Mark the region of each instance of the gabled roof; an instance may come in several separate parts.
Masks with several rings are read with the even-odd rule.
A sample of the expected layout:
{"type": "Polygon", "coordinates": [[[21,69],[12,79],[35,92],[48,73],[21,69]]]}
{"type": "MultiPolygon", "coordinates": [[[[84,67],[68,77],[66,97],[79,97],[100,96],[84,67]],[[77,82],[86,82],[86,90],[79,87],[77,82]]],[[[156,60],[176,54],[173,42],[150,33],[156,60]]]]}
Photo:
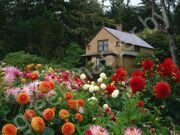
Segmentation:
{"type": "Polygon", "coordinates": [[[147,48],[154,49],[154,47],[153,47],[143,40],[134,34],[129,33],[120,31],[118,30],[113,29],[105,27],[103,28],[108,31],[110,33],[115,37],[121,41],[125,43],[132,44],[138,46],[147,48]]]}

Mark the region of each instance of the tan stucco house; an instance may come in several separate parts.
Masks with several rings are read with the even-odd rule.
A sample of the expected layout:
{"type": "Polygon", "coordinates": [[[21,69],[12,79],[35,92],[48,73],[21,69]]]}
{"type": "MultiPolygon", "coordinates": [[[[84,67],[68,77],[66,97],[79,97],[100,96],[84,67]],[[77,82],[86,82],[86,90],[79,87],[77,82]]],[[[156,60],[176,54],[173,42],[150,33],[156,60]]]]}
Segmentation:
{"type": "Polygon", "coordinates": [[[105,64],[110,65],[116,68],[117,67],[122,66],[127,68],[131,68],[134,67],[134,61],[136,56],[140,53],[150,54],[154,55],[154,48],[146,42],[134,34],[126,33],[128,32],[123,32],[120,30],[103,27],[90,42],[90,43],[86,45],[86,54],[82,55],[82,57],[85,57],[87,61],[91,61],[94,65],[98,67],[105,64]]]}

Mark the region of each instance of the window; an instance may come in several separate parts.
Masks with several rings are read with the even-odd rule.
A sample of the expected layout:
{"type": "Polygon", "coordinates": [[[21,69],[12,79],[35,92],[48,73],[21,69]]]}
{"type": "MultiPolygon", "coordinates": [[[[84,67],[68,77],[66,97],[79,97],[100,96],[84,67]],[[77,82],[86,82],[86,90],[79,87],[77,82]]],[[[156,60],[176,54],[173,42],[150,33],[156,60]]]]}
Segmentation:
{"type": "Polygon", "coordinates": [[[135,52],[140,52],[140,47],[139,46],[135,46],[135,52]]]}
{"type": "Polygon", "coordinates": [[[89,51],[91,49],[91,45],[88,45],[87,48],[89,51]]]}
{"type": "Polygon", "coordinates": [[[107,51],[108,49],[108,40],[100,40],[102,41],[98,41],[98,51],[107,51]]]}
{"type": "Polygon", "coordinates": [[[121,44],[118,40],[116,43],[116,47],[120,47],[120,43],[121,44]]]}

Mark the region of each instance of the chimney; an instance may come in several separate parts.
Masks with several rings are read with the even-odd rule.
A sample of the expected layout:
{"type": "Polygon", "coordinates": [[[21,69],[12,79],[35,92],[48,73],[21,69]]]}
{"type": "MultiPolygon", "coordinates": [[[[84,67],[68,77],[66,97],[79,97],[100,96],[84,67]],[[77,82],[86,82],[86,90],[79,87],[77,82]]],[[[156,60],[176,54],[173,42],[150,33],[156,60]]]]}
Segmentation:
{"type": "Polygon", "coordinates": [[[123,25],[121,24],[117,24],[116,26],[116,30],[121,31],[122,31],[123,27],[123,25]]]}

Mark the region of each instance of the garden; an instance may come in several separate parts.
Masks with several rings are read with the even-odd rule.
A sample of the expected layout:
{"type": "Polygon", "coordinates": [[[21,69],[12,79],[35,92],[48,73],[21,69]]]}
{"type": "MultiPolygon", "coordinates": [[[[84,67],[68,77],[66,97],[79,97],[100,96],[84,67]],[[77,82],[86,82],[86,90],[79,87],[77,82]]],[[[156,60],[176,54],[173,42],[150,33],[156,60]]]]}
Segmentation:
{"type": "Polygon", "coordinates": [[[1,77],[0,85],[1,89],[0,114],[1,122],[0,124],[2,135],[25,135],[29,134],[34,135],[115,135],[171,135],[178,135],[180,130],[179,122],[180,116],[179,112],[180,94],[180,71],[170,58],[167,58],[163,61],[149,59],[145,59],[140,62],[140,68],[130,73],[127,69],[122,67],[118,68],[110,75],[101,72],[95,80],[89,79],[88,74],[54,68],[40,64],[29,64],[22,68],[19,68],[2,63],[0,71],[1,77]]]}

